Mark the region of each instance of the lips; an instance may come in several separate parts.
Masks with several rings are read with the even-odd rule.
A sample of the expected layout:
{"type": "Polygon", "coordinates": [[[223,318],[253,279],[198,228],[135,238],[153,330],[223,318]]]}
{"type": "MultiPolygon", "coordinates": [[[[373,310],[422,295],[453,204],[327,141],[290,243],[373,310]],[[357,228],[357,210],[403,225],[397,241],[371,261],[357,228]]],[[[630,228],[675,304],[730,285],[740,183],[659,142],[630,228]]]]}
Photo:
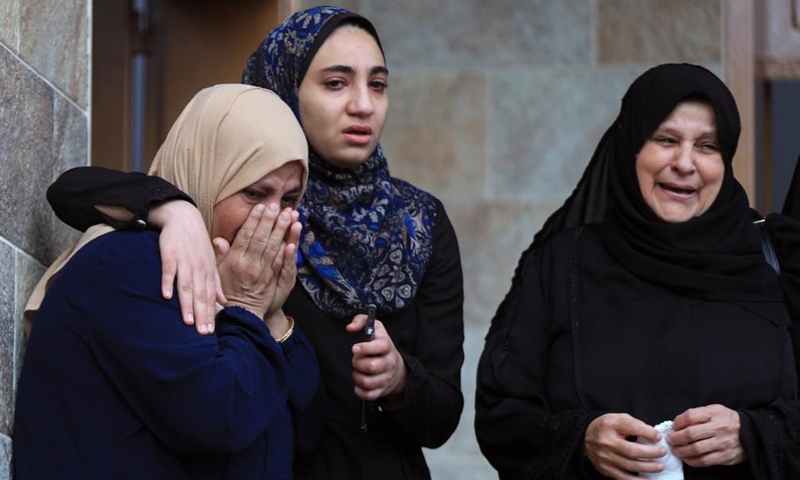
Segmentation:
{"type": "Polygon", "coordinates": [[[368,144],[372,137],[372,128],[368,125],[356,124],[348,127],[343,131],[345,138],[350,142],[359,145],[368,144]]]}
{"type": "Polygon", "coordinates": [[[698,189],[691,186],[674,184],[668,183],[658,183],[658,186],[663,190],[671,194],[684,197],[692,195],[696,193],[698,189]]]}

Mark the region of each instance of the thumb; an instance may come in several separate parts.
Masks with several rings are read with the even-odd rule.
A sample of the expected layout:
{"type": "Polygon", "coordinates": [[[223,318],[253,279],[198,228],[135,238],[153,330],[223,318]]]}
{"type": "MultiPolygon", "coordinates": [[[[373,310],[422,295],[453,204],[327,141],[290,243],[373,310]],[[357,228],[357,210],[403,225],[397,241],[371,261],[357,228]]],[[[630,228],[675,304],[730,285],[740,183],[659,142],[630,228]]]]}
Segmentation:
{"type": "Polygon", "coordinates": [[[353,317],[350,323],[346,326],[346,330],[351,333],[357,332],[364,329],[366,326],[366,322],[367,316],[363,314],[358,314],[353,317]]]}
{"type": "Polygon", "coordinates": [[[216,237],[212,240],[212,244],[214,248],[216,259],[218,265],[227,254],[230,249],[230,245],[228,241],[220,237],[216,237]]]}
{"type": "Polygon", "coordinates": [[[215,286],[217,301],[220,305],[224,305],[228,302],[224,294],[221,283],[221,279],[218,270],[215,274],[215,286]]]}

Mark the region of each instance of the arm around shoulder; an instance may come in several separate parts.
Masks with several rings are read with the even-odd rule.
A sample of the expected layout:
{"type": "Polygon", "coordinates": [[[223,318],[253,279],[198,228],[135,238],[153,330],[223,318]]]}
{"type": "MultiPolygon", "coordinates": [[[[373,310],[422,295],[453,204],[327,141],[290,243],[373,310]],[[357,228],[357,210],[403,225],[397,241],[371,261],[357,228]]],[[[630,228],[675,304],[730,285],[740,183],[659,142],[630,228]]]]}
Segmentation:
{"type": "Polygon", "coordinates": [[[193,203],[190,197],[163,179],[138,172],[125,172],[96,167],[76,167],[65,172],[47,189],[47,199],[59,219],[74,228],[83,231],[98,223],[107,223],[119,229],[135,228],[137,220],[146,221],[150,208],[154,203],[177,199],[185,200],[193,203]],[[119,220],[104,214],[96,208],[98,205],[123,207],[133,215],[133,220],[123,219],[119,220]]]}

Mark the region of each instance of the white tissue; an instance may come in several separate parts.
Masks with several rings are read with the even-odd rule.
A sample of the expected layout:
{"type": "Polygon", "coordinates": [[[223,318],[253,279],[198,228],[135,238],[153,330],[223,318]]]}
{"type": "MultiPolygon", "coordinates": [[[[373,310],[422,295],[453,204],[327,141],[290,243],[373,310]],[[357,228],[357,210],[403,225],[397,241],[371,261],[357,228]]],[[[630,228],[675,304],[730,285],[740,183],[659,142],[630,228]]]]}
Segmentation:
{"type": "MultiPolygon", "coordinates": [[[[673,432],[673,421],[666,421],[659,424],[654,427],[661,433],[662,437],[658,444],[666,449],[667,454],[657,460],[665,464],[665,468],[662,472],[656,473],[639,473],[639,476],[655,480],[684,480],[683,467],[682,461],[671,452],[671,447],[666,440],[667,435],[673,432]]],[[[644,441],[639,438],[639,443],[650,443],[644,441]]]]}

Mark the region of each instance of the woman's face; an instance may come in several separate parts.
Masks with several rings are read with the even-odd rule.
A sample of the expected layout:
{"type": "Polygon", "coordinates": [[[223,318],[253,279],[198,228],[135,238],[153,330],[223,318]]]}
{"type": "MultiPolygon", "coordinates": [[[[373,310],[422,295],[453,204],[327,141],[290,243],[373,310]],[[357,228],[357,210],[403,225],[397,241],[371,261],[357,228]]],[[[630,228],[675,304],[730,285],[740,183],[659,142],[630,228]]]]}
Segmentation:
{"type": "Polygon", "coordinates": [[[253,207],[259,204],[268,205],[272,203],[276,204],[282,209],[288,207],[295,208],[299,202],[302,188],[302,178],[303,170],[301,164],[295,160],[283,165],[265,176],[257,182],[216,204],[214,208],[214,215],[211,232],[211,238],[222,237],[231,244],[238,231],[245,222],[253,207]]]}
{"type": "Polygon", "coordinates": [[[714,111],[709,104],[698,101],[684,101],[678,105],[645,142],[636,158],[636,169],[640,188],[645,201],[657,216],[666,222],[673,223],[683,222],[706,212],[715,200],[720,190],[724,174],[724,165],[720,150],[714,111]]]}
{"type": "Polygon", "coordinates": [[[312,60],[299,88],[299,108],[302,127],[312,149],[330,164],[344,168],[353,168],[364,162],[374,151],[378,143],[384,124],[388,107],[387,84],[388,73],[381,51],[373,37],[363,29],[354,26],[346,25],[337,29],[325,40],[312,60]]]}

